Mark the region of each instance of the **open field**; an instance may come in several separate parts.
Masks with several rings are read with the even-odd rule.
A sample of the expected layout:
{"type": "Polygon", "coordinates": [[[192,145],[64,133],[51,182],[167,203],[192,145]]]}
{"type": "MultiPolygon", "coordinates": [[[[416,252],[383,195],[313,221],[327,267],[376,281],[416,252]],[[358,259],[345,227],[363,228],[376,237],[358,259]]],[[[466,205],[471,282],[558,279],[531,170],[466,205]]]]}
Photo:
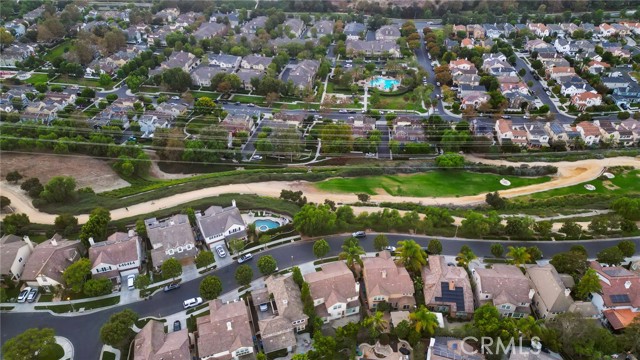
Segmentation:
{"type": "Polygon", "coordinates": [[[55,83],[64,84],[75,84],[80,86],[91,87],[95,87],[104,88],[105,90],[109,90],[113,88],[113,87],[116,82],[112,81],[109,85],[104,86],[99,84],[99,80],[95,79],[88,79],[83,77],[79,78],[72,77],[67,75],[62,75],[58,77],[51,81],[51,84],[57,84],[55,83]]]}
{"type": "Polygon", "coordinates": [[[33,73],[30,78],[24,81],[24,82],[35,85],[36,84],[41,83],[45,83],[49,80],[48,75],[49,74],[37,73],[33,73]]]}
{"type": "Polygon", "coordinates": [[[0,176],[4,179],[7,173],[13,171],[17,171],[23,175],[24,179],[35,177],[39,179],[42,184],[46,184],[53,176],[71,176],[75,178],[77,184],[76,188],[90,187],[96,192],[100,192],[125,187],[129,185],[126,181],[122,180],[112,169],[106,161],[82,155],[51,155],[36,153],[19,153],[3,152],[0,162],[0,176]]]}
{"type": "Polygon", "coordinates": [[[393,175],[353,178],[340,178],[330,179],[316,184],[320,190],[332,192],[355,193],[365,193],[372,195],[387,193],[394,196],[436,197],[445,196],[464,196],[477,194],[542,183],[549,181],[551,177],[526,178],[475,173],[463,171],[434,171],[426,173],[409,175],[393,175]],[[503,178],[509,179],[512,185],[507,188],[498,182],[503,178]]]}
{"type": "Polygon", "coordinates": [[[44,60],[49,61],[54,61],[52,60],[61,56],[65,53],[64,49],[69,47],[69,51],[73,49],[72,43],[72,39],[69,39],[52,48],[44,57],[44,60]]]}
{"type": "Polygon", "coordinates": [[[599,178],[585,183],[538,193],[532,194],[527,197],[537,199],[545,199],[558,196],[584,194],[606,194],[619,195],[636,193],[640,193],[640,170],[633,170],[631,171],[625,171],[616,175],[616,177],[610,180],[603,180],[599,178]],[[587,190],[584,186],[588,184],[595,186],[595,190],[591,191],[587,190]]]}

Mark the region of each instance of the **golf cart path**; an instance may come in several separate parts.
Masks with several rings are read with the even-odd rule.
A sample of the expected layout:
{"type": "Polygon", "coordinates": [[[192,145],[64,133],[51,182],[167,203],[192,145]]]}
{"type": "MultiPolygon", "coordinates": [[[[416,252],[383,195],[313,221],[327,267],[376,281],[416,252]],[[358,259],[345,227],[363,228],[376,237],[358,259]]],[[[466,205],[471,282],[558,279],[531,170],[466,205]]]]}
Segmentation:
{"type": "MultiPolygon", "coordinates": [[[[314,184],[306,181],[272,181],[246,184],[232,184],[206,188],[178,194],[155,200],[132,205],[127,208],[111,209],[111,218],[114,220],[146,214],[153,211],[178,206],[185,203],[208,197],[231,193],[250,194],[273,197],[279,197],[281,190],[301,190],[310,202],[323,203],[326,198],[339,203],[352,203],[358,201],[357,196],[351,193],[334,193],[322,191],[316,188],[314,184]]],[[[606,167],[621,166],[631,166],[640,169],[640,158],[623,157],[598,160],[594,159],[569,162],[546,163],[542,162],[526,163],[531,166],[538,165],[552,165],[558,167],[558,174],[549,182],[499,191],[503,197],[515,197],[578,184],[592,180],[600,176],[606,167]]],[[[18,186],[2,181],[0,185],[0,194],[11,199],[11,207],[18,213],[24,213],[28,215],[32,223],[53,224],[57,215],[40,212],[31,205],[31,201],[18,186]]],[[[432,197],[422,197],[392,196],[388,194],[371,195],[371,202],[405,202],[418,203],[424,205],[471,205],[485,203],[485,194],[469,196],[436,198],[432,197]]],[[[467,160],[493,165],[505,165],[518,166],[523,163],[517,163],[500,160],[489,160],[468,155],[467,160]]],[[[85,223],[88,219],[88,213],[77,216],[80,224],[85,223]]]]}

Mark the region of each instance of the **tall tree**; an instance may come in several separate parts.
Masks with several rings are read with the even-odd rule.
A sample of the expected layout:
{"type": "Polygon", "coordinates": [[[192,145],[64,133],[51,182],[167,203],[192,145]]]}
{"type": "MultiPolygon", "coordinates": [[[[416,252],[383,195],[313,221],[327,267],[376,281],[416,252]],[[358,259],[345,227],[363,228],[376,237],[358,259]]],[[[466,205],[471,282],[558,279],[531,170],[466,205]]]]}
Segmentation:
{"type": "Polygon", "coordinates": [[[368,328],[372,337],[376,338],[385,330],[388,323],[384,318],[384,313],[380,311],[376,311],[376,312],[372,314],[365,318],[363,322],[364,326],[368,328]]]}
{"type": "Polygon", "coordinates": [[[130,309],[126,309],[118,313],[111,315],[107,323],[102,326],[100,330],[100,338],[103,343],[121,349],[128,344],[135,335],[135,334],[131,328],[138,319],[138,315],[130,309]]]}
{"type": "Polygon", "coordinates": [[[428,254],[435,255],[440,255],[443,249],[442,244],[439,240],[435,239],[433,239],[428,243],[427,250],[428,254]]]}
{"type": "Polygon", "coordinates": [[[438,327],[438,320],[436,315],[427,309],[424,305],[420,305],[417,311],[413,312],[409,314],[409,318],[416,332],[428,336],[432,336],[435,332],[438,327]]]}
{"type": "Polygon", "coordinates": [[[174,258],[169,258],[162,263],[161,268],[162,274],[164,279],[173,279],[182,275],[182,266],[179,261],[174,258]]]}
{"type": "Polygon", "coordinates": [[[501,258],[503,256],[504,252],[504,248],[502,244],[498,243],[494,243],[493,245],[492,243],[490,250],[493,256],[497,258],[501,258]]]}
{"type": "Polygon", "coordinates": [[[599,252],[596,259],[600,263],[618,266],[624,261],[624,255],[620,249],[616,245],[605,249],[599,252]]]}
{"type": "Polygon", "coordinates": [[[389,245],[387,236],[383,234],[378,234],[374,239],[374,249],[377,251],[381,251],[386,247],[389,245]]]}
{"type": "Polygon", "coordinates": [[[82,289],[84,284],[90,276],[91,272],[91,261],[87,258],[81,258],[81,259],[72,264],[65,269],[62,276],[64,281],[68,288],[71,288],[74,292],[79,293],[82,289]]]}
{"type": "Polygon", "coordinates": [[[209,275],[204,278],[201,282],[199,289],[200,294],[203,299],[210,300],[216,299],[221,294],[222,290],[222,282],[218,277],[209,275]]]}
{"type": "Polygon", "coordinates": [[[584,276],[580,280],[576,286],[576,296],[580,299],[587,300],[589,295],[595,292],[600,292],[602,288],[600,282],[597,272],[594,269],[588,268],[584,276]]]}
{"type": "Polygon", "coordinates": [[[111,219],[109,210],[99,207],[92,211],[87,222],[83,225],[79,236],[86,248],[89,247],[89,238],[93,238],[96,241],[104,241],[107,237],[107,227],[111,219]]]}
{"type": "Polygon", "coordinates": [[[364,255],[365,253],[364,249],[356,242],[354,243],[347,243],[342,246],[342,251],[339,255],[339,259],[346,260],[346,264],[350,269],[355,270],[355,264],[363,265],[362,258],[361,260],[361,255],[364,255]]]}
{"type": "Polygon", "coordinates": [[[636,250],[636,246],[634,242],[630,240],[623,240],[618,243],[617,246],[625,257],[631,257],[635,254],[636,250]]]}
{"type": "Polygon", "coordinates": [[[528,251],[526,247],[517,247],[509,246],[508,248],[509,250],[506,256],[510,258],[512,263],[517,266],[521,266],[531,261],[531,256],[528,251]]]}
{"type": "Polygon", "coordinates": [[[398,258],[399,262],[405,266],[407,270],[413,273],[419,273],[422,268],[426,263],[425,253],[421,246],[417,244],[414,240],[404,240],[397,242],[399,246],[396,253],[398,258]]]}
{"type": "Polygon", "coordinates": [[[260,272],[264,275],[269,275],[275,272],[277,268],[277,263],[274,257],[270,255],[266,255],[260,257],[257,262],[257,266],[260,272]]]}
{"type": "Polygon", "coordinates": [[[2,348],[3,358],[6,360],[34,360],[39,359],[38,354],[49,349],[49,347],[55,344],[54,331],[52,328],[30,328],[15,337],[8,340],[3,344],[2,348]]]}
{"type": "Polygon", "coordinates": [[[467,267],[472,260],[476,259],[476,256],[468,245],[463,245],[461,248],[460,252],[458,254],[458,265],[461,266],[467,267]]]}
{"type": "Polygon", "coordinates": [[[236,270],[235,274],[235,278],[239,285],[244,286],[246,286],[250,284],[252,280],[253,276],[253,271],[250,266],[249,266],[245,264],[244,265],[240,265],[236,270]]]}
{"type": "Polygon", "coordinates": [[[322,258],[328,254],[330,250],[330,247],[328,242],[324,239],[318,239],[320,240],[315,241],[313,247],[313,251],[316,258],[322,258]]]}
{"type": "Polygon", "coordinates": [[[215,262],[215,258],[212,252],[210,251],[200,251],[197,255],[195,259],[195,263],[198,268],[201,268],[206,267],[214,263],[215,262]]]}

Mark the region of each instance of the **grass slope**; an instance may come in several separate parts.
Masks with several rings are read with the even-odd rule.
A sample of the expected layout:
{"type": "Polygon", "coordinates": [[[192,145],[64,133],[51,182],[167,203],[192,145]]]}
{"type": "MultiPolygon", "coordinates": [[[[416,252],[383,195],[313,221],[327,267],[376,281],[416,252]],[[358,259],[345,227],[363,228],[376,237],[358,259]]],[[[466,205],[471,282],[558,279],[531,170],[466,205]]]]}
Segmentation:
{"type": "Polygon", "coordinates": [[[623,195],[627,195],[633,193],[640,193],[640,170],[633,170],[616,174],[615,178],[608,180],[598,179],[577,185],[561,188],[533,194],[529,195],[528,198],[539,199],[545,199],[560,196],[582,194],[600,194],[623,195]],[[590,184],[596,187],[595,191],[590,191],[584,188],[585,184],[590,184]]]}
{"type": "Polygon", "coordinates": [[[394,175],[352,178],[340,178],[332,179],[321,182],[316,185],[319,189],[332,192],[378,194],[378,189],[382,189],[392,196],[432,197],[461,196],[474,195],[499,190],[503,190],[507,188],[499,183],[500,179],[507,178],[512,184],[509,188],[520,187],[549,181],[550,177],[528,178],[490,174],[484,174],[462,171],[435,171],[411,175],[394,175]]]}

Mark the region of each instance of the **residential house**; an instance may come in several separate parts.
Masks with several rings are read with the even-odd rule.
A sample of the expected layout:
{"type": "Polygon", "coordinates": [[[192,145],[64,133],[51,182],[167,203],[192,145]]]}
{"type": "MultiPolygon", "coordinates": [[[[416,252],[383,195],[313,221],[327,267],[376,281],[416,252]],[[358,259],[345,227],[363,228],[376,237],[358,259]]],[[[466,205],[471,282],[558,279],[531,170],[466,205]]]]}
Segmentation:
{"type": "MultiPolygon", "coordinates": [[[[316,21],[313,27],[314,30],[315,28],[316,37],[320,37],[328,35],[332,35],[334,30],[335,24],[336,23],[332,20],[319,20],[321,21],[316,21]]],[[[311,34],[312,32],[308,33],[311,34]]]]}
{"type": "Polygon", "coordinates": [[[393,132],[392,139],[402,144],[412,142],[425,142],[426,138],[422,124],[408,124],[396,123],[393,128],[393,132]]]}
{"type": "Polygon", "coordinates": [[[285,21],[283,25],[286,30],[288,27],[290,34],[292,34],[298,38],[301,36],[305,28],[305,23],[301,20],[297,18],[290,18],[285,21]]]}
{"type": "Polygon", "coordinates": [[[529,147],[536,148],[545,147],[549,147],[549,137],[545,130],[543,125],[537,121],[532,123],[527,123],[524,125],[527,135],[527,139],[529,147]]]}
{"type": "Polygon", "coordinates": [[[495,264],[489,269],[479,267],[472,270],[472,274],[475,285],[475,298],[478,305],[482,305],[486,303],[490,303],[498,309],[502,316],[508,317],[519,318],[529,316],[531,312],[530,306],[534,293],[530,286],[529,280],[522,272],[519,267],[513,265],[499,264],[495,264]]]}
{"type": "Polygon", "coordinates": [[[149,112],[148,112],[138,117],[138,123],[140,127],[140,131],[142,132],[142,138],[148,139],[153,138],[156,129],[165,129],[171,127],[170,116],[155,115],[149,112]]]}
{"type": "Polygon", "coordinates": [[[601,74],[608,70],[610,67],[609,63],[593,60],[591,61],[590,61],[586,67],[589,73],[596,75],[601,74]]]}
{"type": "Polygon", "coordinates": [[[621,87],[613,89],[613,98],[617,105],[626,104],[627,107],[634,103],[638,102],[638,99],[640,99],[640,87],[637,83],[633,82],[626,87],[621,87]]]}
{"type": "Polygon", "coordinates": [[[493,143],[494,139],[494,127],[495,123],[492,121],[480,119],[472,119],[470,126],[471,131],[474,136],[482,136],[490,139],[493,143]]]}
{"type": "Polygon", "coordinates": [[[556,270],[554,266],[550,264],[544,265],[530,265],[526,266],[526,274],[531,282],[531,286],[535,291],[533,296],[531,305],[538,318],[545,319],[553,319],[556,315],[568,312],[577,312],[586,317],[592,317],[597,314],[597,310],[593,304],[589,302],[574,302],[571,296],[571,288],[574,284],[573,279],[567,275],[560,275],[556,270]]]}
{"type": "Polygon", "coordinates": [[[455,51],[459,49],[460,45],[460,44],[457,40],[453,40],[448,38],[444,40],[445,46],[448,52],[449,51],[455,51]]]}
{"type": "Polygon", "coordinates": [[[500,119],[496,121],[495,128],[496,133],[499,144],[502,145],[505,141],[516,144],[522,147],[527,146],[527,133],[523,126],[514,125],[511,120],[504,119],[500,119]]]}
{"type": "Polygon", "coordinates": [[[382,251],[375,257],[367,257],[363,259],[363,279],[366,291],[366,302],[370,310],[374,310],[380,302],[384,301],[390,304],[392,308],[407,310],[415,307],[414,288],[413,283],[407,271],[402,265],[396,264],[389,251],[382,251]]]}
{"type": "Polygon", "coordinates": [[[548,28],[545,24],[541,23],[528,23],[527,25],[529,30],[539,37],[545,37],[550,35],[549,29],[548,28]]]}
{"type": "Polygon", "coordinates": [[[196,220],[201,233],[207,245],[212,248],[219,242],[223,241],[228,243],[232,239],[246,239],[246,225],[242,217],[238,208],[236,206],[234,199],[231,206],[224,208],[220,206],[211,206],[202,213],[196,213],[196,220]]]}
{"type": "Polygon", "coordinates": [[[632,322],[633,319],[640,316],[640,275],[619,266],[604,267],[596,261],[592,261],[589,266],[595,270],[600,280],[601,290],[596,293],[592,293],[592,301],[598,310],[602,312],[607,324],[615,330],[621,330],[632,322]]]}
{"type": "Polygon", "coordinates": [[[63,285],[64,281],[62,277],[63,272],[72,264],[81,258],[85,251],[84,247],[79,240],[70,240],[64,239],[56,233],[52,238],[41,243],[33,249],[31,254],[27,260],[20,280],[26,282],[28,286],[44,288],[48,293],[52,287],[63,285]]]}
{"type": "Polygon", "coordinates": [[[197,346],[199,359],[204,360],[228,359],[237,360],[247,355],[254,353],[254,346],[250,312],[243,300],[224,303],[218,298],[209,302],[209,314],[196,319],[198,335],[197,346]]]}
{"type": "Polygon", "coordinates": [[[552,49],[552,54],[556,51],[554,47],[550,44],[540,39],[532,39],[534,40],[529,40],[525,45],[525,50],[529,51],[531,53],[535,51],[539,53],[544,52],[551,52],[550,50],[545,50],[548,49],[552,49]]]}
{"type": "Polygon", "coordinates": [[[577,76],[562,76],[557,78],[561,86],[561,93],[565,96],[571,96],[585,92],[596,92],[592,87],[581,78],[577,76]]]}
{"type": "Polygon", "coordinates": [[[599,27],[599,31],[601,36],[604,37],[608,37],[613,35],[617,33],[616,29],[612,26],[606,23],[602,23],[599,27]]]}
{"type": "Polygon", "coordinates": [[[203,22],[197,30],[193,34],[196,40],[209,39],[215,37],[219,37],[225,35],[228,30],[227,26],[221,23],[213,22],[203,22]]]}
{"type": "Polygon", "coordinates": [[[615,125],[614,125],[619,135],[619,137],[618,144],[619,144],[625,147],[633,146],[636,143],[634,133],[633,131],[628,129],[620,123],[621,124],[615,125]]]}
{"type": "Polygon", "coordinates": [[[234,28],[239,25],[239,15],[237,12],[233,12],[227,13],[216,12],[211,15],[209,21],[212,22],[220,22],[225,23],[227,19],[229,23],[230,27],[234,28]]]}
{"type": "Polygon", "coordinates": [[[120,278],[133,274],[135,275],[139,273],[143,257],[142,241],[132,229],[127,233],[117,232],[109,236],[106,241],[99,242],[95,242],[93,238],[89,238],[89,258],[91,262],[91,273],[93,278],[105,278],[113,280],[117,283],[120,283],[120,278]]]}
{"type": "Polygon", "coordinates": [[[505,37],[509,37],[512,33],[516,33],[520,30],[513,25],[509,23],[504,23],[503,26],[503,30],[505,37]]]}
{"type": "Polygon", "coordinates": [[[466,25],[466,29],[468,33],[468,34],[477,40],[483,39],[485,38],[485,34],[484,29],[481,25],[477,24],[466,25]]]}
{"type": "Polygon", "coordinates": [[[474,41],[470,38],[463,38],[460,43],[460,47],[464,48],[471,49],[474,47],[474,41]]]}
{"type": "Polygon", "coordinates": [[[32,25],[36,23],[38,19],[42,17],[45,11],[45,7],[46,6],[42,5],[35,9],[30,11],[26,13],[22,16],[22,19],[32,25]]]}
{"type": "Polygon", "coordinates": [[[500,82],[500,87],[499,85],[500,92],[504,94],[512,92],[516,92],[524,95],[528,95],[529,94],[529,90],[527,86],[524,82],[511,83],[507,82],[502,82],[498,81],[500,82]]]}
{"type": "Polygon", "coordinates": [[[187,329],[165,333],[165,323],[152,319],[137,333],[133,341],[133,360],[187,360],[191,358],[189,333],[187,329]]]}
{"type": "Polygon", "coordinates": [[[268,18],[265,16],[259,16],[247,22],[242,26],[241,31],[244,34],[255,34],[258,29],[266,27],[265,26],[268,18]]]}
{"type": "Polygon", "coordinates": [[[289,352],[293,351],[296,344],[296,340],[295,333],[305,330],[308,320],[308,316],[304,314],[300,291],[298,286],[294,281],[290,273],[285,275],[273,275],[266,278],[266,289],[259,290],[251,292],[254,300],[254,304],[258,304],[264,301],[268,301],[270,314],[265,317],[260,318],[258,322],[264,352],[268,354],[280,350],[285,349],[289,352]]]}
{"type": "Polygon", "coordinates": [[[559,54],[555,53],[546,53],[544,54],[539,54],[538,58],[542,63],[545,70],[550,69],[554,67],[570,67],[570,63],[559,54]]]}
{"type": "Polygon", "coordinates": [[[446,313],[453,317],[464,318],[470,318],[474,311],[474,297],[468,275],[466,271],[463,267],[448,265],[443,255],[429,255],[428,260],[428,265],[422,268],[422,279],[424,284],[423,288],[425,303],[430,310],[438,312],[446,313]]]}
{"type": "Polygon", "coordinates": [[[239,69],[236,74],[240,79],[242,83],[245,90],[253,90],[253,86],[250,81],[255,78],[260,79],[266,74],[262,71],[258,70],[246,69],[239,69]]]}
{"type": "Polygon", "coordinates": [[[300,90],[309,89],[313,86],[313,80],[318,70],[320,65],[319,61],[315,60],[302,60],[291,69],[287,80],[292,81],[295,87],[300,90]]]}
{"type": "Polygon", "coordinates": [[[16,37],[20,37],[26,34],[26,26],[19,19],[15,19],[10,22],[4,24],[4,26],[6,30],[12,32],[15,36],[16,37]]]}
{"type": "Polygon", "coordinates": [[[601,78],[602,84],[606,86],[606,87],[610,89],[625,88],[629,87],[629,86],[632,81],[631,79],[626,76],[606,76],[601,78]]]}
{"type": "Polygon", "coordinates": [[[162,63],[159,69],[154,69],[154,73],[160,73],[165,70],[175,68],[179,68],[189,73],[197,66],[200,64],[200,59],[194,55],[188,52],[181,51],[172,53],[170,57],[162,63]]]}
{"type": "Polygon", "coordinates": [[[502,25],[498,25],[495,23],[493,24],[484,24],[483,27],[485,34],[486,37],[494,39],[498,38],[505,33],[502,29],[501,30],[502,25]]]}
{"type": "Polygon", "coordinates": [[[154,218],[144,219],[148,237],[151,245],[151,258],[154,268],[159,269],[164,261],[170,258],[175,258],[183,263],[194,259],[198,252],[194,235],[187,215],[181,214],[177,214],[162,220],[154,218]]]}
{"type": "Polygon", "coordinates": [[[4,281],[6,279],[16,282],[20,280],[28,260],[34,250],[34,245],[27,235],[23,238],[12,234],[8,234],[0,238],[0,279],[4,281]]]}
{"type": "Polygon", "coordinates": [[[347,36],[347,40],[358,40],[363,37],[367,30],[367,28],[365,24],[356,22],[350,22],[352,23],[348,23],[344,26],[343,33],[347,36]]]}
{"type": "Polygon", "coordinates": [[[507,58],[503,53],[499,52],[497,53],[486,53],[482,55],[482,59],[483,63],[488,60],[497,60],[505,62],[507,61],[507,58]]]}
{"type": "Polygon", "coordinates": [[[547,77],[553,79],[557,81],[560,77],[571,76],[575,76],[576,74],[575,69],[572,67],[565,67],[553,66],[555,67],[548,68],[545,72],[547,77]]]}
{"type": "Polygon", "coordinates": [[[22,62],[31,55],[35,55],[35,50],[33,46],[26,44],[17,43],[6,47],[2,50],[2,56],[0,56],[0,66],[13,68],[16,67],[16,63],[22,62]]]}
{"type": "Polygon", "coordinates": [[[390,25],[385,25],[376,30],[375,35],[375,39],[380,41],[381,40],[387,40],[396,41],[399,37],[400,39],[401,35],[400,31],[396,26],[390,25]]]}
{"type": "Polygon", "coordinates": [[[306,117],[304,113],[290,112],[285,112],[281,111],[273,115],[272,122],[277,122],[275,123],[281,122],[290,125],[294,126],[297,128],[302,127],[306,117]]]}
{"type": "Polygon", "coordinates": [[[220,53],[222,54],[208,54],[208,65],[222,68],[227,69],[234,71],[239,68],[242,60],[240,56],[229,55],[220,53]]]}
{"type": "Polygon", "coordinates": [[[352,131],[352,136],[355,138],[365,138],[368,136],[369,132],[375,130],[376,119],[362,114],[358,114],[358,115],[350,117],[346,120],[343,121],[350,126],[352,131]]]}
{"type": "Polygon", "coordinates": [[[254,121],[249,115],[243,114],[237,114],[229,113],[223,120],[219,125],[230,133],[235,134],[238,132],[246,132],[250,134],[252,133],[254,125],[254,121]]]}
{"type": "Polygon", "coordinates": [[[565,31],[565,33],[567,33],[572,36],[575,31],[579,29],[579,28],[576,24],[572,23],[564,23],[560,24],[561,29],[565,31]]]}
{"type": "Polygon", "coordinates": [[[545,130],[549,136],[552,143],[556,141],[564,141],[568,143],[569,139],[566,129],[563,124],[556,120],[546,123],[544,127],[545,130]]]}
{"type": "Polygon", "coordinates": [[[517,71],[507,62],[501,60],[497,58],[489,58],[483,61],[482,69],[492,75],[497,76],[517,76],[517,71]]]}
{"type": "Polygon", "coordinates": [[[587,107],[598,106],[602,104],[602,97],[599,93],[585,92],[584,93],[576,94],[571,97],[571,103],[577,107],[581,111],[585,110],[587,107]]]}
{"type": "Polygon", "coordinates": [[[562,38],[566,36],[566,34],[564,30],[561,25],[557,24],[548,24],[547,27],[549,31],[549,35],[552,36],[556,36],[562,38]]]}
{"type": "Polygon", "coordinates": [[[211,87],[211,80],[216,74],[221,73],[226,73],[231,70],[222,67],[201,65],[192,70],[191,75],[192,83],[197,86],[204,87],[211,87]]]}
{"type": "Polygon", "coordinates": [[[468,74],[460,73],[453,77],[453,84],[460,86],[461,85],[466,85],[475,87],[479,86],[480,82],[480,76],[476,74],[468,74]]]}
{"type": "Polygon", "coordinates": [[[557,51],[562,54],[571,56],[576,55],[574,54],[580,50],[580,49],[577,43],[559,37],[554,41],[554,46],[557,51]]]}
{"type": "Polygon", "coordinates": [[[160,19],[165,23],[170,23],[175,21],[180,14],[180,10],[177,8],[167,8],[157,12],[154,16],[154,18],[159,19],[160,19]]]}
{"type": "Polygon", "coordinates": [[[598,145],[601,139],[601,134],[600,130],[597,126],[590,122],[582,121],[576,125],[576,129],[580,134],[582,139],[587,146],[598,145]]]}
{"type": "MultiPolygon", "coordinates": [[[[595,53],[595,46],[591,41],[587,40],[579,40],[575,41],[575,44],[578,49],[577,54],[586,54],[595,53]]],[[[594,57],[590,57],[594,60],[598,60],[594,57]]]]}
{"type": "Polygon", "coordinates": [[[344,262],[340,261],[322,265],[321,270],[304,275],[304,279],[309,285],[311,296],[314,302],[315,309],[315,313],[326,323],[332,320],[359,314],[360,306],[359,296],[360,284],[355,281],[352,271],[348,268],[344,262]]]}
{"type": "MultiPolygon", "coordinates": [[[[640,122],[637,120],[632,119],[629,119],[622,121],[619,127],[620,132],[621,131],[621,127],[631,132],[632,139],[632,143],[637,143],[640,139],[640,122]]],[[[621,136],[622,138],[622,134],[621,132],[621,136]]]]}
{"type": "Polygon", "coordinates": [[[187,112],[188,107],[182,104],[171,103],[165,102],[166,103],[159,104],[156,106],[155,111],[163,113],[169,115],[173,118],[174,118],[183,114],[187,112]]]}
{"type": "Polygon", "coordinates": [[[353,57],[358,55],[371,56],[386,56],[398,58],[402,56],[398,45],[395,40],[377,40],[371,41],[352,39],[347,39],[346,44],[347,57],[353,57]]]}
{"type": "Polygon", "coordinates": [[[490,98],[489,94],[483,91],[481,92],[472,92],[460,97],[461,99],[461,108],[466,109],[471,107],[477,109],[481,105],[488,102],[490,98]]]}
{"type": "Polygon", "coordinates": [[[468,70],[475,70],[475,65],[471,62],[465,59],[457,59],[449,62],[449,68],[452,73],[455,69],[468,70]]]}
{"type": "Polygon", "coordinates": [[[608,143],[612,145],[617,145],[620,139],[620,134],[617,129],[616,125],[610,120],[594,120],[593,124],[598,127],[602,136],[601,140],[608,143]]]}
{"type": "Polygon", "coordinates": [[[254,70],[265,71],[272,62],[273,58],[271,57],[266,57],[258,55],[252,55],[248,55],[243,58],[240,65],[244,69],[250,69],[254,70]]]}

